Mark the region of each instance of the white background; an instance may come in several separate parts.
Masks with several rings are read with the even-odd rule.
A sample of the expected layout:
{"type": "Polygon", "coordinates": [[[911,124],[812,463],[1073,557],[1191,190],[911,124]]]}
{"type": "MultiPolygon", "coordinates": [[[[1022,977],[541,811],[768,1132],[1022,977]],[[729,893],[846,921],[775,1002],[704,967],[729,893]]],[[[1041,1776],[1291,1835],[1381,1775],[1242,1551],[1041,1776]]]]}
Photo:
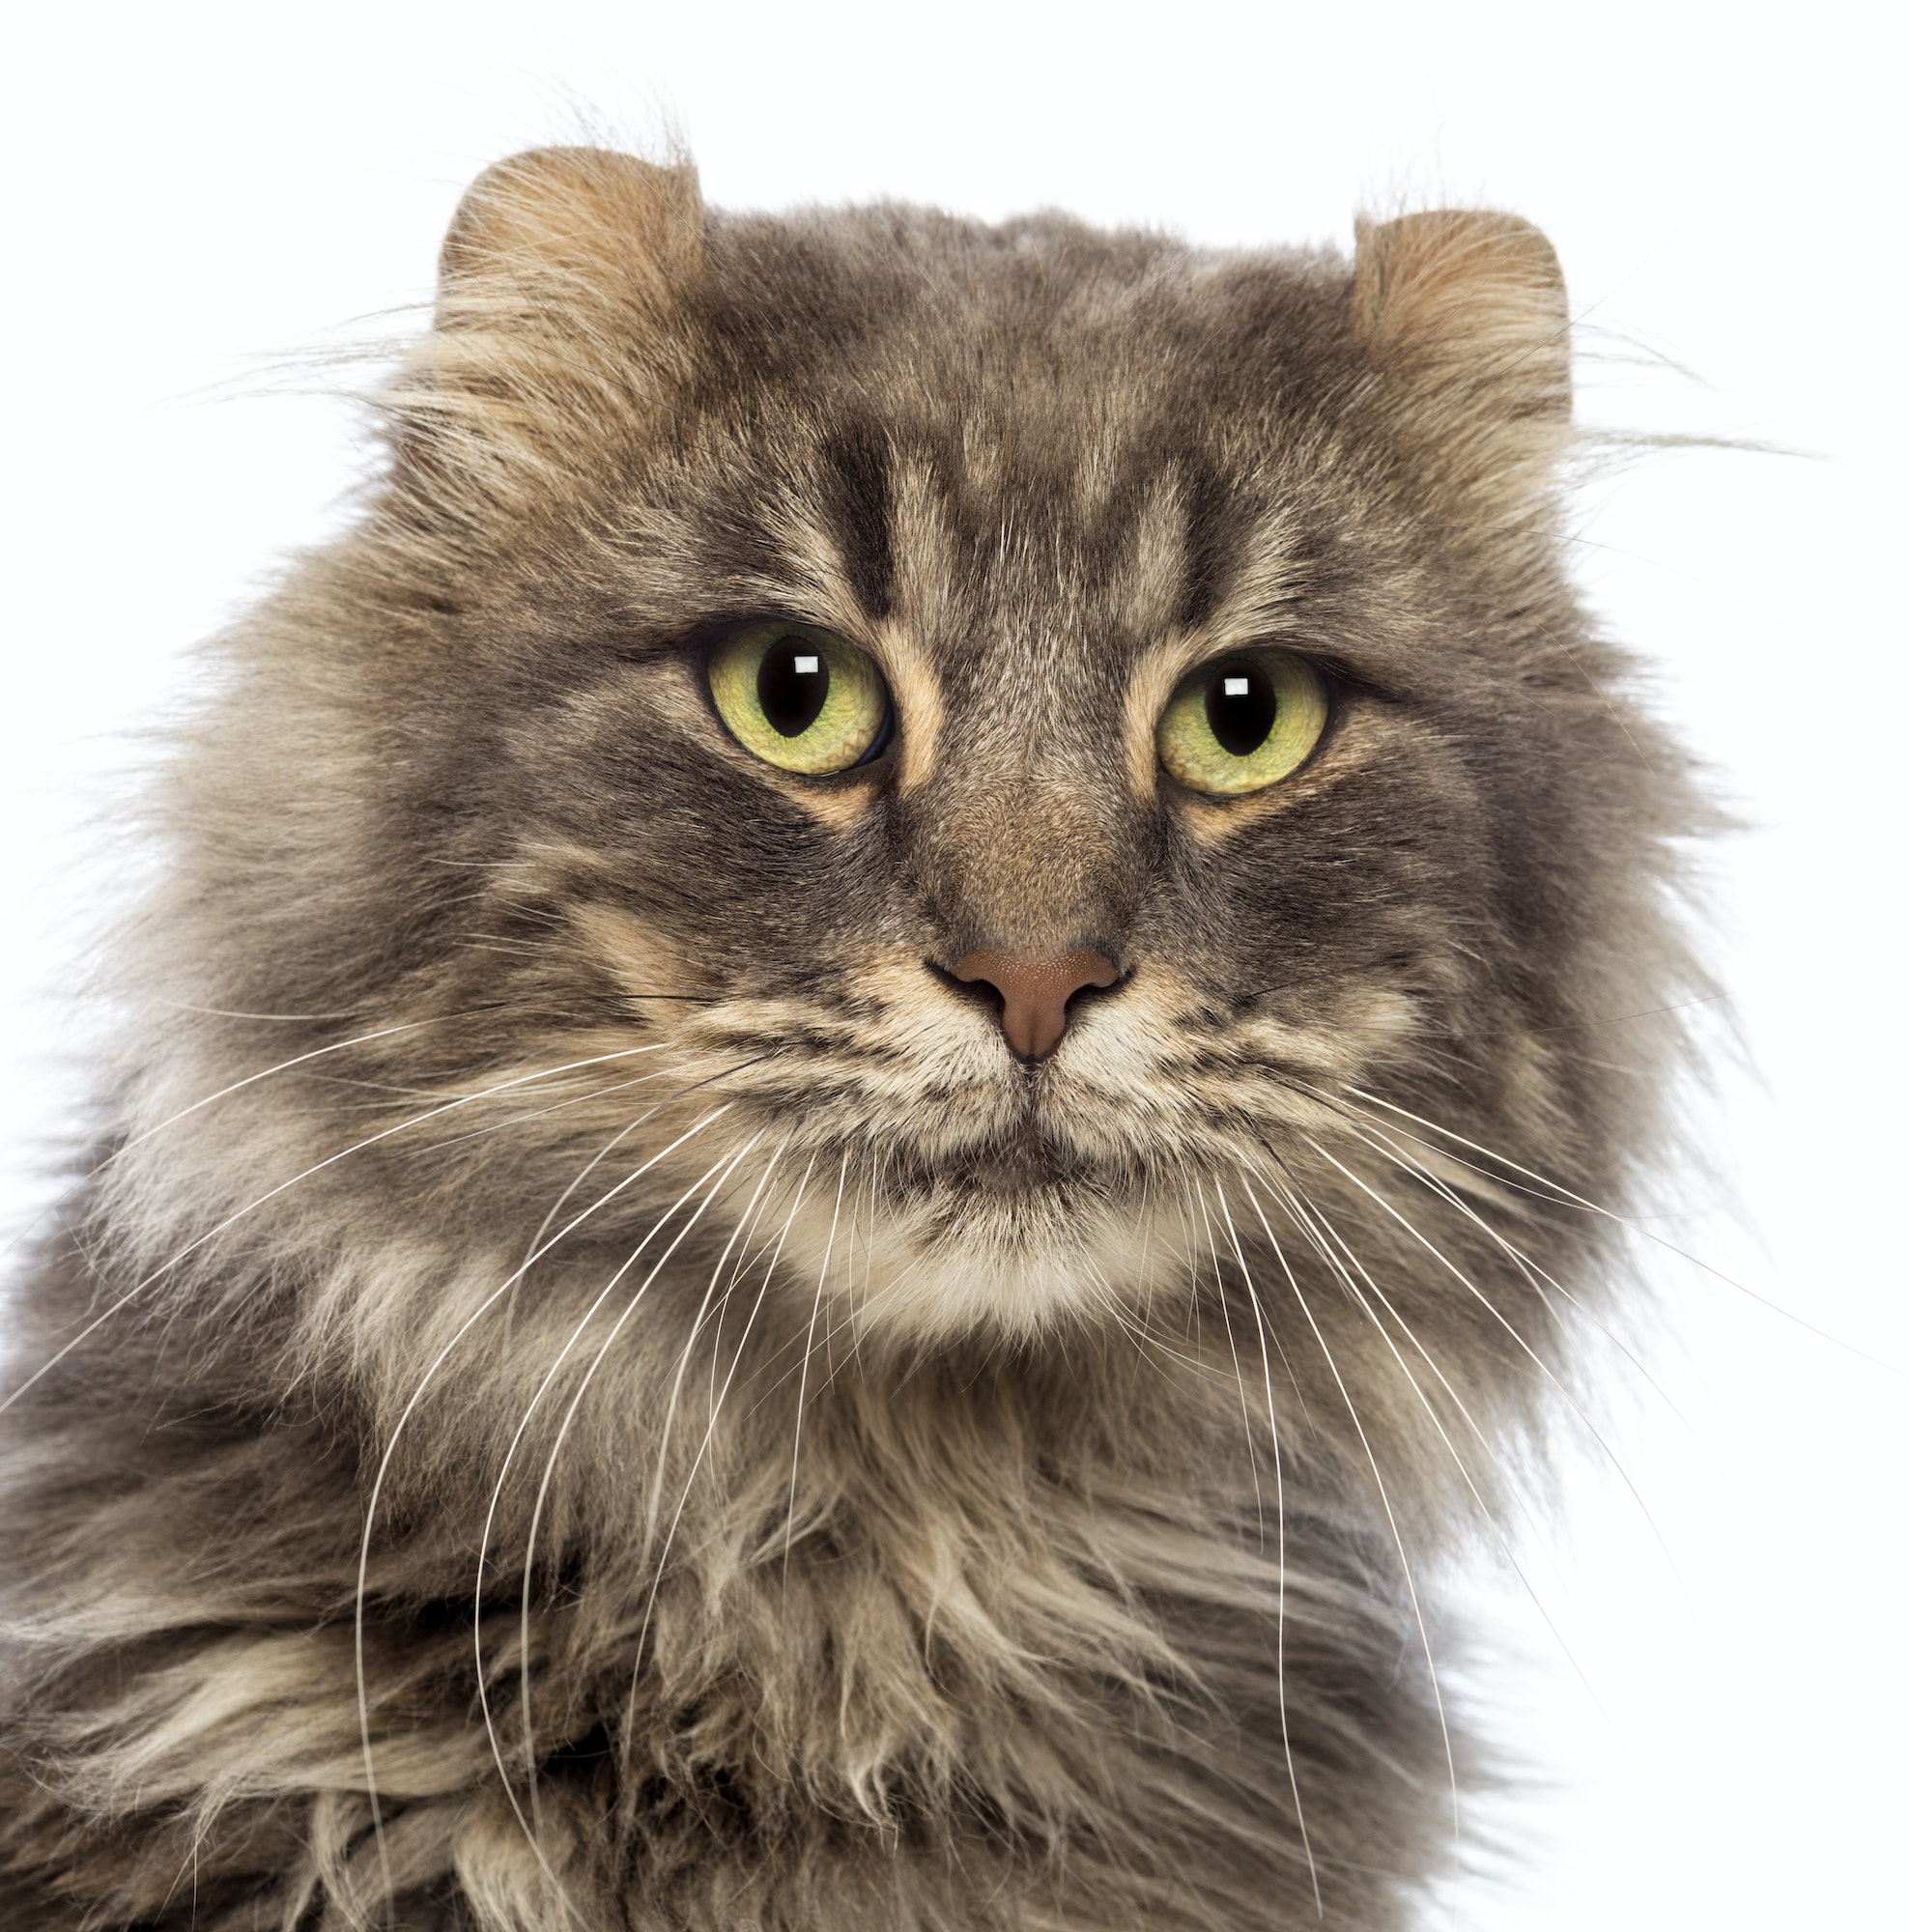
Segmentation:
{"type": "Polygon", "coordinates": [[[1701,1136],[1717,1175],[1680,1177],[1664,1232],[1739,1284],[1666,1259],[1645,1334],[1662,1398],[1615,1352],[1602,1365],[1621,1479],[1593,1452],[1570,1465],[1558,1528],[1526,1553],[1555,1634],[1512,1580],[1491,1585],[1478,1676],[1535,1772],[1500,1825],[1513,1858],[1435,1917],[1471,1929],[1902,1925],[1910,1705],[1903,1638],[1906,1379],[1864,1356],[1910,1364],[1902,1257],[1905,640],[1899,591],[1905,447],[1900,59],[1878,10],[1609,6],[1574,9],[953,6],[894,12],[807,0],[717,8],[335,0],[307,8],[48,8],[5,42],[7,613],[0,839],[0,1220],[17,1229],[46,1197],[42,1171],[78,1091],[57,998],[108,887],[116,798],[189,643],[241,605],[275,556],[325,529],[359,458],[349,411],[283,373],[318,350],[408,326],[461,182],[499,153],[599,124],[653,135],[666,114],[696,148],[711,202],[751,206],[893,194],[994,216],[1043,203],[1224,244],[1349,238],[1354,208],[1452,198],[1515,208],[1554,237],[1585,325],[1584,414],[1609,426],[1729,434],[1799,453],[1660,456],[1587,493],[1580,531],[1587,594],[1658,668],[1661,694],[1751,827],[1713,853],[1724,928],[1713,946],[1758,1072],[1726,1072],[1701,1136]]]}

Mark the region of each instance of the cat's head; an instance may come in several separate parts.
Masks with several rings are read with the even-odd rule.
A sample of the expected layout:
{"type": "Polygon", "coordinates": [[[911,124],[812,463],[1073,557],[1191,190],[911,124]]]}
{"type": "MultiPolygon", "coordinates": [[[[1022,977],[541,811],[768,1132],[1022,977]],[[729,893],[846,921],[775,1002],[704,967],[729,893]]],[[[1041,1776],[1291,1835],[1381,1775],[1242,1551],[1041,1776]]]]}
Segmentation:
{"type": "MultiPolygon", "coordinates": [[[[510,1250],[657,1154],[658,1166],[580,1235],[620,1241],[684,1189],[719,1236],[784,1244],[804,1295],[819,1282],[871,1332],[1028,1334],[1130,1315],[1196,1260],[1344,1274],[1387,1254],[1442,1280],[1386,1215],[1430,1229],[1482,1280],[1520,1272],[1465,1220],[1492,1191],[1530,1239],[1510,1162],[1601,1197],[1618,1181],[1652,1081],[1600,1027],[1662,1001],[1669,957],[1658,901],[1667,839],[1684,825],[1676,759],[1635,712],[1561,569],[1554,469],[1570,433],[1567,306],[1552,249],[1515,217],[1437,212],[1361,227],[1356,253],[1220,254],[1045,216],[990,227],[894,206],[774,218],[705,213],[692,174],[592,150],[545,150],[495,168],[470,190],[446,243],[435,330],[390,394],[393,461],[359,526],[239,636],[240,672],[185,783],[189,990],[221,1011],[334,1015],[295,1048],[342,1055],[366,1105],[318,1107],[309,1148],[277,1124],[247,1129],[284,1166],[386,1134],[314,1181],[510,1250]]],[[[226,1069],[271,1056],[236,1020],[219,1037],[226,1069]]]]}

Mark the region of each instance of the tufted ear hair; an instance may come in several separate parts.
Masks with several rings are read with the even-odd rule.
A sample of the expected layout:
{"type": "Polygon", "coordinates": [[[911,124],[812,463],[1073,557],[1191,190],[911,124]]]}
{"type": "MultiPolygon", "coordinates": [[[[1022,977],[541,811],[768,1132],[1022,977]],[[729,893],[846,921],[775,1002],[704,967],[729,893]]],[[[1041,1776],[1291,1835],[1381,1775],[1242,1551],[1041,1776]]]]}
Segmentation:
{"type": "Polygon", "coordinates": [[[603,148],[552,148],[527,152],[485,170],[462,198],[442,245],[433,327],[382,397],[394,422],[397,483],[409,501],[458,521],[520,515],[525,503],[565,478],[592,477],[653,436],[688,371],[693,332],[688,318],[705,262],[702,205],[692,166],[659,166],[603,148]]]}
{"type": "Polygon", "coordinates": [[[1469,512],[1491,507],[1509,515],[1545,487],[1571,433],[1570,327],[1563,279],[1555,253],[1539,230],[1514,214],[1440,209],[1383,222],[1358,221],[1353,296],[1354,327],[1372,357],[1392,426],[1413,447],[1416,472],[1469,512]]]}
{"type": "Polygon", "coordinates": [[[527,151],[486,169],[467,190],[441,249],[438,326],[455,327],[474,319],[496,318],[516,299],[527,321],[555,304],[664,311],[698,279],[702,264],[702,208],[697,174],[691,165],[660,166],[604,148],[557,147],[527,151]]]}

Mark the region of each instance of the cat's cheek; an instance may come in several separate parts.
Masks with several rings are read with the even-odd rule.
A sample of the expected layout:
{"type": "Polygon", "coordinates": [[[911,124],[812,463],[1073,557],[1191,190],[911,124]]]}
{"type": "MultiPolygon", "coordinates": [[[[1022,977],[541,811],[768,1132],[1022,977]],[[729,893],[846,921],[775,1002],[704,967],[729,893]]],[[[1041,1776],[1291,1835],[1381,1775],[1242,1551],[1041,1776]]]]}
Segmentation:
{"type": "Polygon", "coordinates": [[[569,921],[587,955],[631,1005],[633,1016],[648,1027],[658,1024],[657,1001],[661,998],[689,1001],[713,996],[723,978],[713,967],[706,948],[692,948],[671,937],[654,922],[643,920],[626,908],[596,900],[568,906],[569,921]]]}

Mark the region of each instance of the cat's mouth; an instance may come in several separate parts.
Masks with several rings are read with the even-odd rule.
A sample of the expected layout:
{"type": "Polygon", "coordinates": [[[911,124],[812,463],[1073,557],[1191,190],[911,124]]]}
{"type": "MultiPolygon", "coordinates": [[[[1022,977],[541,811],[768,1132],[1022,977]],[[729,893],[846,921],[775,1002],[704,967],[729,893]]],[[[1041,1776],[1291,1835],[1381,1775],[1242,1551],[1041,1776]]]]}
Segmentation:
{"type": "Polygon", "coordinates": [[[1013,1198],[1069,1187],[1087,1187],[1105,1194],[1116,1190],[1116,1178],[1076,1151],[1056,1140],[1032,1114],[1022,1120],[1012,1134],[956,1156],[932,1161],[918,1157],[900,1162],[892,1171],[902,1194],[912,1195],[954,1188],[985,1196],[1013,1198]]]}

